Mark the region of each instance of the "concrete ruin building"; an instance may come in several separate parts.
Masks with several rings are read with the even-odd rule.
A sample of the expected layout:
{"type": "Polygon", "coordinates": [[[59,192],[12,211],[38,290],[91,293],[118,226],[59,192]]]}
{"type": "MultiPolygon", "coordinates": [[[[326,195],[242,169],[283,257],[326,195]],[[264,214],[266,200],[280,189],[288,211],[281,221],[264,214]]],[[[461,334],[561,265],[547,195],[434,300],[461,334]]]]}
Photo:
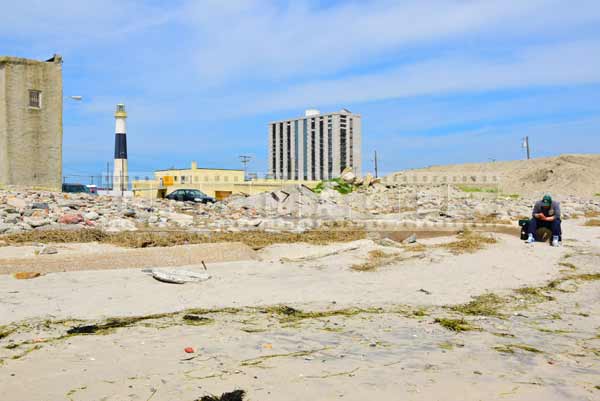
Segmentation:
{"type": "Polygon", "coordinates": [[[287,120],[271,122],[269,126],[269,174],[272,178],[287,180],[325,180],[339,177],[343,170],[350,167],[357,176],[361,176],[361,116],[345,109],[338,112],[322,114],[317,110],[307,110],[304,117],[287,120]]]}
{"type": "Polygon", "coordinates": [[[13,57],[0,56],[0,186],[8,186],[60,190],[62,181],[62,116],[63,108],[62,69],[62,58],[55,54],[50,60],[42,61],[13,57]]]}

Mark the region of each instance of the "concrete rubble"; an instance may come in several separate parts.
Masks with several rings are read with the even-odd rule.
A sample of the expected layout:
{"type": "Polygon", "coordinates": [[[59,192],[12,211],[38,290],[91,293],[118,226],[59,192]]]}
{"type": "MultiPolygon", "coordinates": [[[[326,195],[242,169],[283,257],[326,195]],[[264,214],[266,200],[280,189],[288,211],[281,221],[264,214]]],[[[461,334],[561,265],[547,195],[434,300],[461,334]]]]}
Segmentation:
{"type": "Polygon", "coordinates": [[[255,211],[262,216],[283,217],[308,218],[341,219],[352,216],[352,209],[348,206],[340,204],[325,197],[320,196],[305,186],[301,185],[293,185],[284,187],[277,191],[261,193],[256,195],[241,198],[237,198],[227,202],[229,208],[255,211]]]}
{"type": "MultiPolygon", "coordinates": [[[[462,222],[510,223],[530,215],[532,204],[538,199],[510,196],[494,193],[467,193],[455,188],[442,185],[435,186],[387,185],[372,181],[367,187],[359,187],[351,193],[343,195],[331,188],[325,188],[319,195],[303,185],[287,186],[277,191],[263,193],[247,197],[236,195],[224,201],[213,204],[196,204],[168,200],[128,199],[114,197],[32,191],[0,191],[0,235],[35,230],[97,228],[110,232],[131,231],[153,229],[179,229],[197,231],[255,229],[269,229],[275,227],[284,230],[303,230],[326,221],[417,221],[433,223],[462,222]]],[[[600,198],[560,197],[563,219],[581,216],[590,211],[600,212],[600,198]]]]}

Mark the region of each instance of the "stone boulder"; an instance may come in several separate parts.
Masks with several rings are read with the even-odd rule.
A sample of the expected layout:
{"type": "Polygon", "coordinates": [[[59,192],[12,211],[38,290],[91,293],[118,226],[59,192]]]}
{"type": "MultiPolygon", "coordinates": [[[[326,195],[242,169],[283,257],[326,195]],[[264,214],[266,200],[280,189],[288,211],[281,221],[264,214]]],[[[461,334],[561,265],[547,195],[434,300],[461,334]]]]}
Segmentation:
{"type": "Polygon", "coordinates": [[[137,227],[133,221],[122,218],[117,218],[108,221],[104,226],[104,230],[108,232],[136,231],[137,231],[137,227]]]}
{"type": "Polygon", "coordinates": [[[58,219],[58,223],[63,224],[77,224],[83,222],[84,220],[83,216],[80,214],[64,214],[58,219]]]}
{"type": "Polygon", "coordinates": [[[87,212],[89,213],[84,214],[84,218],[87,220],[89,220],[93,221],[98,220],[100,216],[99,215],[98,213],[94,211],[87,212]]]}

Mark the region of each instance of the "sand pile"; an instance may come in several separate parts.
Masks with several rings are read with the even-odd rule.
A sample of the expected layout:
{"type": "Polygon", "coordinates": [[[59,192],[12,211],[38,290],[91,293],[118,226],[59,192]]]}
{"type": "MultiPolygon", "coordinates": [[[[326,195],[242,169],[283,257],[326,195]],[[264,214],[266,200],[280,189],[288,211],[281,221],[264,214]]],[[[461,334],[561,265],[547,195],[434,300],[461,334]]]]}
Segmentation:
{"type": "Polygon", "coordinates": [[[434,166],[428,168],[403,171],[392,174],[388,179],[393,178],[394,175],[426,172],[446,174],[480,174],[497,175],[500,180],[500,190],[505,193],[512,193],[529,196],[535,196],[547,192],[558,195],[570,195],[590,197],[600,192],[600,155],[594,154],[567,154],[555,157],[541,158],[526,160],[463,164],[458,165],[434,166]]]}

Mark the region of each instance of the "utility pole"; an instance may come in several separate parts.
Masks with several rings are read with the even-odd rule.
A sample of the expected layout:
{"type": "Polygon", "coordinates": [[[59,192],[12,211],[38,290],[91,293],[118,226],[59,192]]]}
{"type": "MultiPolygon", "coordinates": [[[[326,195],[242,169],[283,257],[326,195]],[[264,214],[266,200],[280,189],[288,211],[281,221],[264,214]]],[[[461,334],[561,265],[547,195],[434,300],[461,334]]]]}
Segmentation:
{"type": "Polygon", "coordinates": [[[251,156],[247,155],[240,155],[239,158],[244,167],[244,180],[246,180],[247,176],[247,166],[251,160],[252,158],[251,156]]]}
{"type": "Polygon", "coordinates": [[[530,160],[530,149],[529,140],[528,136],[525,136],[523,140],[523,146],[526,150],[527,158],[527,160],[530,160]]]}
{"type": "Polygon", "coordinates": [[[375,174],[375,178],[378,178],[378,166],[377,151],[374,151],[374,164],[375,174]]]}

